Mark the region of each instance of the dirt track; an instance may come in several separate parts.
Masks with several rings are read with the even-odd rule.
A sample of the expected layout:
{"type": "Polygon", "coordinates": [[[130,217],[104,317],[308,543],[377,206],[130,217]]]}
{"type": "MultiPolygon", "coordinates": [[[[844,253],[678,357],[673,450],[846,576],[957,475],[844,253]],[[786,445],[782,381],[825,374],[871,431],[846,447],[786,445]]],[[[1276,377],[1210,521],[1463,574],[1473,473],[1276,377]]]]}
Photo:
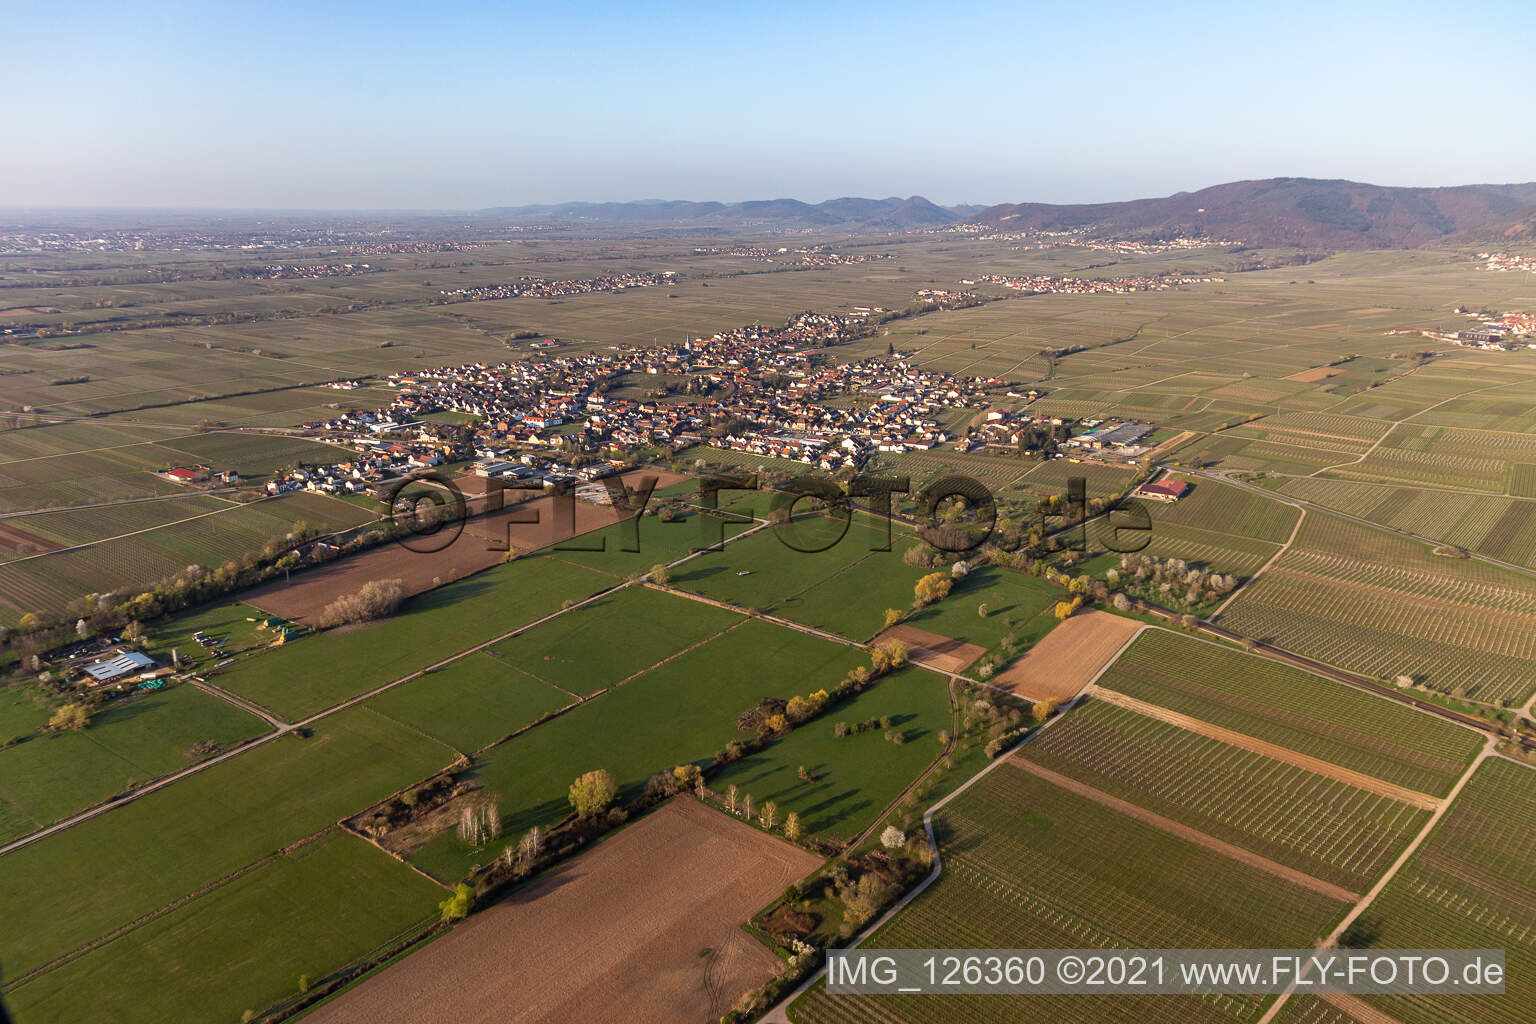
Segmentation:
{"type": "Polygon", "coordinates": [[[1022,753],[1011,758],[1010,763],[1055,785],[1222,855],[1331,898],[1352,904],[1359,900],[1359,895],[1336,885],[1316,878],[1215,838],[1205,833],[1025,760],[1022,753]]]}
{"type": "Polygon", "coordinates": [[[950,673],[959,673],[986,653],[985,649],[977,645],[965,643],[906,625],[898,625],[881,633],[872,643],[878,644],[891,639],[900,640],[909,647],[908,657],[911,661],[950,673]]]}
{"type": "Polygon", "coordinates": [[[821,865],[821,858],[768,836],[688,798],[679,798],[653,813],[325,1005],[305,1020],[317,1024],[507,1024],[566,1024],[577,1021],[622,1021],[626,1024],[702,1024],[718,1020],[744,992],[768,979],[780,964],[776,956],[737,927],[787,886],[821,865]]]}
{"type": "Polygon", "coordinates": [[[993,680],[994,684],[1029,699],[1065,701],[1074,696],[1097,675],[1141,628],[1141,623],[1117,615],[1089,609],[1077,613],[1058,625],[1015,663],[993,680]]]}
{"type": "Polygon", "coordinates": [[[1441,801],[1435,797],[1403,787],[1252,737],[1183,715],[1112,690],[1097,688],[1093,692],[1094,697],[1213,739],[1254,752],[1355,787],[1431,811],[1438,807],[1441,801]]]}

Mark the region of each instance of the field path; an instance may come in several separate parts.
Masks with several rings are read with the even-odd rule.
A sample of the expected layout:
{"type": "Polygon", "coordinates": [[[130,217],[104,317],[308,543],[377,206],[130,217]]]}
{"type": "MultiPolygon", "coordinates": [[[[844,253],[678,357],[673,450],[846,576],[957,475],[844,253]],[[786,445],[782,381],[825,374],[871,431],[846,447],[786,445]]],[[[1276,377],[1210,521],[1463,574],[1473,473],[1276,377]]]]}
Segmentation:
{"type": "Polygon", "coordinates": [[[1233,600],[1254,582],[1280,558],[1294,543],[1307,516],[1306,507],[1297,506],[1299,515],[1288,538],[1280,548],[1261,566],[1228,595],[1222,602],[1208,617],[1214,619],[1221,615],[1233,600]]]}
{"type": "Polygon", "coordinates": [[[1443,802],[1432,796],[1400,786],[1240,733],[1154,705],[1114,690],[1095,688],[1092,692],[1094,696],[1107,702],[1203,736],[1280,761],[1333,780],[1426,810],[1436,811],[1443,802]]]}
{"type": "MultiPolygon", "coordinates": [[[[1319,950],[1337,947],[1340,938],[1380,894],[1424,842],[1482,763],[1496,752],[1497,737],[1490,736],[1481,750],[1458,780],[1446,798],[1433,812],[1422,828],[1378,881],[1356,903],[1349,913],[1340,921],[1329,935],[1318,943],[1319,950]]],[[[1255,1024],[1270,1024],[1294,992],[1297,984],[1293,981],[1255,1024]]]]}
{"type": "Polygon", "coordinates": [[[275,729],[283,729],[288,723],[265,708],[231,691],[227,690],[194,675],[188,675],[181,677],[195,687],[265,721],[275,729]]]}
{"type": "Polygon", "coordinates": [[[1328,897],[1347,903],[1359,900],[1359,894],[1270,860],[1252,852],[1225,842],[1198,830],[1121,799],[1014,755],[1006,759],[1011,765],[1075,794],[1148,824],[1160,830],[1252,867],[1328,897]]]}

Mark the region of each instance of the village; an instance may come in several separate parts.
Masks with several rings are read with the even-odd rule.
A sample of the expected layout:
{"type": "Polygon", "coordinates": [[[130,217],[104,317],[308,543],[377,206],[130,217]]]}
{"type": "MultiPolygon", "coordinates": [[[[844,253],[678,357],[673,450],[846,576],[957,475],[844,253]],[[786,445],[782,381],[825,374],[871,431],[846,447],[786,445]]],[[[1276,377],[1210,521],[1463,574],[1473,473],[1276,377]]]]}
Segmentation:
{"type": "Polygon", "coordinates": [[[1536,256],[1518,255],[1505,252],[1491,253],[1481,252],[1476,254],[1476,258],[1484,263],[1486,270],[1503,272],[1510,271],[1523,271],[1536,273],[1536,256]]]}
{"type": "Polygon", "coordinates": [[[318,263],[316,264],[270,264],[258,271],[258,275],[270,280],[287,279],[316,279],[357,276],[375,272],[375,268],[366,263],[356,264],[332,264],[318,263]]]}
{"type": "MultiPolygon", "coordinates": [[[[1030,450],[1071,437],[1071,422],[992,407],[994,392],[1028,403],[1041,391],[1013,392],[1002,379],[958,376],[917,366],[895,349],[886,358],[839,362],[828,349],[867,332],[866,313],[844,315],[806,312],[774,330],[757,324],[661,347],[615,347],[607,351],[538,356],[496,364],[478,363],[393,374],[385,382],[397,395],[387,407],[349,411],[305,425],[307,434],[355,451],[357,457],[328,466],[301,466],[277,475],[265,484],[269,494],[304,488],[333,494],[380,493],[401,477],[448,462],[475,461],[470,472],[487,477],[541,480],[551,486],[599,479],[641,451],[676,453],[699,445],[833,471],[857,470],[876,454],[927,451],[949,443],[966,452],[995,444],[1030,450]],[[468,423],[437,422],[435,414],[462,416],[468,423]]],[[[340,381],[334,387],[352,390],[359,381],[340,381]]]]}
{"type": "Polygon", "coordinates": [[[970,234],[980,241],[1025,242],[1035,243],[1011,246],[1011,251],[1042,251],[1063,248],[1080,248],[1126,256],[1153,255],[1218,247],[1241,246],[1242,242],[1231,240],[1179,235],[1173,237],[1141,240],[1109,237],[1097,238],[1081,232],[1038,229],[1011,231],[998,231],[986,224],[962,223],[937,228],[936,232],[970,234]]]}
{"type": "Polygon", "coordinates": [[[598,292],[617,292],[632,288],[652,287],[673,282],[677,275],[672,270],[658,273],[622,273],[602,275],[594,278],[550,281],[542,278],[525,276],[512,283],[446,290],[440,292],[440,302],[480,301],[523,297],[556,298],[598,292]]]}
{"type": "Polygon", "coordinates": [[[979,280],[1031,294],[1110,294],[1166,290],[1196,284],[1221,283],[1224,279],[1219,277],[1205,276],[1196,277],[1179,274],[1159,274],[1122,278],[1099,279],[1041,275],[1018,276],[1002,275],[986,275],[979,280]]]}

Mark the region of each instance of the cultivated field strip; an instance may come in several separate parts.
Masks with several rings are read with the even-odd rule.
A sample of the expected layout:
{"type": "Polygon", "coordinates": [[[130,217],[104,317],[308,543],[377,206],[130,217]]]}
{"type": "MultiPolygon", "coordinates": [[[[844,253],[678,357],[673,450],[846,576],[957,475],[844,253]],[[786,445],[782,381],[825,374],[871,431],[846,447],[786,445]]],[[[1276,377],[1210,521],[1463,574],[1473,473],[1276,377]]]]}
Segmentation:
{"type": "Polygon", "coordinates": [[[1145,630],[1099,681],[1102,687],[1419,792],[1444,797],[1481,745],[1478,733],[1277,662],[1163,630],[1145,630]]]}
{"type": "MultiPolygon", "coordinates": [[[[994,771],[946,808],[937,824],[946,868],[937,883],[867,941],[868,947],[1004,948],[1184,946],[1192,948],[1306,945],[1343,911],[1343,904],[1211,851],[1018,770],[994,771]]],[[[1009,1024],[1022,1020],[1047,1020],[1057,1024],[1228,1024],[1257,1021],[1264,1001],[1257,997],[950,997],[827,997],[819,985],[795,1003],[790,1012],[797,1024],[859,1024],[900,1021],[904,1024],[1009,1024]]]]}
{"type": "Polygon", "coordinates": [[[1494,430],[1462,429],[1408,423],[1396,428],[1384,441],[1384,446],[1424,451],[1436,454],[1491,459],[1502,461],[1530,461],[1536,458],[1536,434],[1494,430]]]}
{"type": "Polygon", "coordinates": [[[1428,817],[1425,810],[1101,701],[1091,701],[1028,745],[1019,756],[1310,875],[1362,891],[1379,875],[1428,817]]]}
{"type": "Polygon", "coordinates": [[[1356,441],[1374,442],[1385,436],[1393,426],[1390,421],[1338,414],[1287,412],[1263,418],[1251,425],[1255,429],[1290,432],[1305,436],[1356,441]]]}
{"type": "Polygon", "coordinates": [[[1235,606],[1221,618],[1222,624],[1270,643],[1368,676],[1389,680],[1405,677],[1448,695],[1491,703],[1520,704],[1536,686],[1536,667],[1525,659],[1473,650],[1428,639],[1406,638],[1402,633],[1356,624],[1340,623],[1323,615],[1265,604],[1255,598],[1240,609],[1235,606]]]}
{"type": "Polygon", "coordinates": [[[1288,1000],[1271,1024],[1397,1024],[1391,1019],[1365,1004],[1366,1020],[1320,997],[1308,996],[1297,996],[1288,1000]]]}
{"type": "MultiPolygon", "coordinates": [[[[1147,543],[1140,553],[1167,559],[1179,558],[1193,566],[1207,566],[1217,572],[1248,576],[1255,572],[1279,550],[1278,545],[1230,533],[1179,524],[1159,522],[1156,510],[1152,510],[1152,529],[1150,533],[1133,535],[1138,539],[1146,537],[1147,543]]],[[[1116,532],[1107,518],[1093,520],[1087,529],[1089,546],[1109,550],[1109,543],[1114,542],[1123,546],[1128,535],[1116,532]]]]}
{"type": "Polygon", "coordinates": [[[1407,675],[1435,689],[1484,701],[1522,703],[1536,687],[1536,581],[1482,562],[1433,556],[1421,545],[1327,516],[1314,516],[1304,523],[1299,539],[1260,579],[1240,593],[1219,620],[1233,630],[1345,668],[1383,679],[1407,675]]]}
{"type": "Polygon", "coordinates": [[[1495,757],[1482,764],[1434,832],[1364,914],[1380,931],[1375,944],[1384,948],[1500,948],[1506,950],[1507,990],[1502,998],[1454,995],[1365,997],[1403,1024],[1529,1024],[1536,1001],[1536,769],[1495,757]]]}
{"type": "Polygon", "coordinates": [[[1280,486],[1280,492],[1394,529],[1473,550],[1504,561],[1536,567],[1536,502],[1505,497],[1314,478],[1292,478],[1280,486]]]}
{"type": "MultiPolygon", "coordinates": [[[[258,549],[271,538],[287,536],[301,520],[327,533],[372,521],[374,515],[344,501],[321,494],[302,491],[244,505],[228,504],[192,514],[199,517],[150,528],[130,536],[120,536],[0,565],[0,621],[16,619],[28,612],[59,613],[69,602],[86,594],[149,583],[175,574],[194,564],[211,569],[258,549]]],[[[116,508],[68,513],[79,520],[110,523],[116,508]]],[[[26,524],[28,517],[10,521],[26,524]]]]}
{"type": "MultiPolygon", "coordinates": [[[[1236,427],[1224,432],[1228,435],[1259,441],[1298,447],[1336,456],[1363,455],[1372,447],[1373,441],[1299,431],[1280,429],[1266,426],[1269,421],[1263,420],[1236,427]]],[[[1245,455],[1250,450],[1244,449],[1245,455]]]]}
{"type": "Polygon", "coordinates": [[[1350,479],[1373,479],[1431,486],[1445,486],[1504,493],[1507,485],[1507,464],[1497,459],[1462,455],[1450,455],[1404,449],[1381,447],[1360,462],[1328,470],[1328,476],[1350,479]]]}

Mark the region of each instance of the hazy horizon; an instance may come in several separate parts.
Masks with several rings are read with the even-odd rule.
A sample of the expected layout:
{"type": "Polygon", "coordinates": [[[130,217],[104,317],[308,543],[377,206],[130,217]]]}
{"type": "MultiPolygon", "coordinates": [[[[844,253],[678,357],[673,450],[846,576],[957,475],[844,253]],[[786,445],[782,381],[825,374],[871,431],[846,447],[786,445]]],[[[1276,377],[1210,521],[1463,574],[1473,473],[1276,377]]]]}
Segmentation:
{"type": "MultiPolygon", "coordinates": [[[[756,201],[800,201],[811,205],[843,199],[884,200],[922,198],[944,208],[967,207],[985,208],[993,205],[1050,202],[1027,196],[975,201],[946,201],[915,193],[843,193],[812,198],[796,195],[751,195],[725,199],[678,196],[649,196],[605,199],[573,198],[551,202],[509,202],[459,208],[336,206],[297,207],[158,205],[128,205],[0,204],[0,213],[145,213],[265,215],[307,215],[331,213],[431,216],[444,217],[482,213],[489,210],[582,205],[614,205],[681,202],[733,204],[756,201]]],[[[1536,176],[1522,181],[1449,181],[1436,183],[1364,181],[1356,179],[1321,179],[1314,175],[1276,174],[1263,176],[1267,179],[1347,180],[1357,184],[1388,187],[1421,188],[1496,186],[1536,183],[1536,176]]],[[[1084,204],[1111,203],[1168,197],[1176,194],[1196,192],[1233,181],[1214,181],[1197,186],[1154,195],[1124,195],[1079,201],[1084,204]]],[[[1077,205],[1076,200],[1049,205],[1077,205]]]]}
{"type": "Polygon", "coordinates": [[[0,208],[454,213],[491,207],[683,197],[697,202],[921,195],[943,206],[1013,202],[1085,203],[1162,196],[1235,180],[1289,176],[1426,186],[1536,179],[1536,139],[1508,128],[1529,120],[1529,101],[1486,71],[1489,23],[1505,38],[1528,38],[1536,20],[1530,7],[1492,0],[1448,23],[1425,4],[1303,5],[1283,18],[1213,4],[1175,11],[1111,2],[1087,16],[1059,9],[981,4],[952,15],[904,5],[837,9],[807,5],[724,11],[701,5],[589,5],[576,12],[535,6],[277,5],[211,11],[191,4],[72,4],[40,9],[9,4],[13,38],[33,40],[28,59],[0,66],[0,84],[12,97],[12,136],[29,144],[0,168],[0,208]],[[1423,61],[1445,61],[1447,74],[1417,73],[1423,61]]]}

